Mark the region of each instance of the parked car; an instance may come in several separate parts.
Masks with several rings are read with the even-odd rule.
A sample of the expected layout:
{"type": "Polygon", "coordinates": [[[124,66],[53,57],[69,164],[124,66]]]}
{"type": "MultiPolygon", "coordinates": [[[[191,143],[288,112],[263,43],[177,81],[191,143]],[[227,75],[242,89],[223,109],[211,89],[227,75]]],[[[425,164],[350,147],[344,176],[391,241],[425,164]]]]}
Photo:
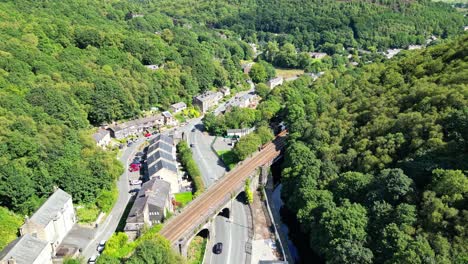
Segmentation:
{"type": "Polygon", "coordinates": [[[127,145],[127,147],[129,147],[133,145],[133,142],[129,142],[127,145]]]}
{"type": "Polygon", "coordinates": [[[105,240],[101,240],[98,245],[97,247],[97,251],[100,253],[104,250],[106,242],[105,240]]]}
{"type": "Polygon", "coordinates": [[[194,147],[196,145],[192,143],[191,142],[190,147],[194,147]]]}
{"type": "Polygon", "coordinates": [[[132,163],[131,165],[130,163],[129,171],[132,172],[139,171],[141,167],[141,164],[137,163],[132,163]]]}
{"type": "Polygon", "coordinates": [[[196,130],[194,127],[191,131],[191,132],[195,132],[196,130]]]}
{"type": "Polygon", "coordinates": [[[87,263],[90,264],[95,264],[97,261],[98,256],[96,255],[94,255],[89,258],[87,263]]]}
{"type": "Polygon", "coordinates": [[[213,248],[213,253],[217,254],[221,254],[222,253],[223,245],[221,242],[219,242],[215,244],[213,248]]]}
{"type": "Polygon", "coordinates": [[[153,134],[150,133],[147,133],[143,136],[148,137],[149,137],[153,134]]]}
{"type": "Polygon", "coordinates": [[[138,185],[142,184],[142,180],[131,180],[130,183],[130,185],[138,185]]]}
{"type": "Polygon", "coordinates": [[[142,152],[137,152],[135,155],[135,157],[143,157],[144,155],[144,153],[142,152]]]}
{"type": "Polygon", "coordinates": [[[132,196],[137,194],[140,190],[139,188],[134,188],[136,189],[131,189],[129,192],[130,195],[132,196]]]}

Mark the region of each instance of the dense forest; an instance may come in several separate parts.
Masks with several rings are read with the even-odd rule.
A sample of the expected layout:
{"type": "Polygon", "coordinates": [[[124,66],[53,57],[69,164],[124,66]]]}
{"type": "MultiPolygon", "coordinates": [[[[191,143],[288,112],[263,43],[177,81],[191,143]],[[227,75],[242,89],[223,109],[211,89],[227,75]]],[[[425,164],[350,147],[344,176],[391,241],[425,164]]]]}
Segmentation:
{"type": "Polygon", "coordinates": [[[328,263],[466,263],[468,248],[467,226],[468,220],[468,179],[466,173],[468,166],[468,35],[452,41],[415,52],[405,52],[396,59],[381,63],[372,64],[344,72],[330,71],[315,82],[305,77],[287,85],[275,89],[266,99],[284,106],[278,113],[289,125],[290,135],[284,164],[282,196],[288,209],[296,215],[303,233],[308,239],[310,248],[326,259],[328,263]]]}
{"type": "Polygon", "coordinates": [[[333,46],[348,47],[357,47],[367,49],[375,48],[382,50],[393,47],[406,47],[411,44],[425,44],[427,37],[433,34],[437,36],[448,37],[462,31],[462,27],[466,24],[466,18],[448,5],[427,0],[359,0],[339,1],[317,0],[242,0],[220,1],[203,0],[199,1],[187,0],[176,1],[166,0],[157,7],[171,16],[183,19],[190,19],[205,23],[209,27],[223,31],[228,35],[230,31],[235,32],[250,42],[260,42],[277,41],[282,45],[286,43],[292,43],[302,51],[326,50],[333,46]]]}
{"type": "MultiPolygon", "coordinates": [[[[70,193],[77,205],[93,204],[106,212],[112,207],[115,191],[114,180],[123,172],[115,153],[99,150],[91,138],[93,126],[136,117],[153,107],[164,109],[174,102],[183,101],[190,105],[193,95],[225,85],[239,91],[247,86],[240,62],[254,58],[249,41],[269,51],[260,57],[274,65],[306,68],[311,71],[319,69],[296,52],[321,51],[339,55],[346,48],[360,48],[374,51],[423,43],[432,34],[444,39],[459,34],[468,20],[448,5],[424,0],[335,1],[241,0],[213,1],[201,0],[123,1],[73,0],[51,1],[5,0],[0,3],[0,188],[0,248],[13,239],[23,216],[31,214],[51,193],[56,185],[70,193]],[[144,65],[156,65],[160,68],[152,71],[144,65]]],[[[237,110],[220,117],[210,116],[214,132],[222,134],[228,127],[257,126],[261,129],[237,146],[236,153],[242,159],[272,136],[266,125],[272,118],[285,119],[291,133],[284,167],[284,198],[289,209],[297,215],[303,231],[310,239],[310,247],[332,263],[435,262],[445,263],[466,261],[467,183],[465,172],[467,164],[467,37],[422,51],[405,52],[395,60],[367,65],[361,68],[331,70],[315,82],[306,77],[272,91],[257,85],[263,100],[255,111],[237,110]]],[[[258,61],[251,77],[260,83],[275,74],[269,63],[258,61]]],[[[138,249],[131,263],[139,263],[155,245],[149,241],[138,249]]],[[[339,65],[340,56],[332,57],[331,65],[339,65]]]]}
{"type": "MultiPolygon", "coordinates": [[[[97,149],[91,137],[91,126],[139,116],[142,111],[155,107],[165,108],[170,104],[181,101],[191,104],[192,96],[204,90],[225,85],[241,89],[245,84],[239,60],[251,58],[251,51],[247,43],[237,40],[225,40],[203,27],[199,27],[195,24],[175,24],[173,19],[159,13],[147,13],[143,16],[133,15],[142,4],[129,1],[2,1],[0,7],[0,109],[0,205],[21,216],[31,214],[53,191],[54,185],[72,194],[75,204],[94,204],[105,211],[111,209],[115,195],[114,182],[123,169],[115,158],[115,154],[97,149]],[[153,71],[143,66],[150,64],[160,65],[160,69],[153,71]]],[[[0,213],[0,224],[11,234],[16,234],[19,222],[15,215],[2,209],[0,213]]],[[[1,246],[15,237],[2,236],[1,246]]]]}

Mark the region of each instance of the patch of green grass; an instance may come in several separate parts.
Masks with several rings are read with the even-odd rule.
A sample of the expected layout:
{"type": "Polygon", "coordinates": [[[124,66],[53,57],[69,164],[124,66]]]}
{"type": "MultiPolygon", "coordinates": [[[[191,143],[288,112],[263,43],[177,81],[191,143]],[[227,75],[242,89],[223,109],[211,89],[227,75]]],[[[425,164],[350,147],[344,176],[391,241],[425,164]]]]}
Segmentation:
{"type": "Polygon", "coordinates": [[[236,166],[239,161],[237,157],[232,150],[220,150],[222,151],[217,151],[218,156],[222,159],[226,166],[231,170],[236,166]]]}
{"type": "Polygon", "coordinates": [[[1,225],[0,232],[0,251],[8,244],[12,241],[17,238],[18,230],[21,225],[22,225],[23,221],[22,217],[21,217],[10,211],[6,208],[2,207],[0,207],[0,227],[1,225]]]}
{"type": "Polygon", "coordinates": [[[186,122],[186,117],[182,114],[176,114],[175,117],[180,123],[182,123],[186,122]]]}
{"type": "Polygon", "coordinates": [[[201,264],[203,261],[204,254],[206,249],[207,239],[200,236],[196,236],[191,242],[187,253],[188,255],[188,259],[187,263],[192,264],[201,264]]]}
{"type": "Polygon", "coordinates": [[[181,207],[183,207],[188,203],[193,200],[193,196],[192,192],[183,192],[181,193],[177,193],[175,194],[175,198],[176,202],[180,203],[181,205],[181,207]]]}
{"type": "Polygon", "coordinates": [[[88,205],[83,205],[83,206],[77,209],[77,216],[79,223],[90,223],[94,222],[97,218],[100,212],[99,208],[96,205],[92,204],[86,204],[88,205]]]}

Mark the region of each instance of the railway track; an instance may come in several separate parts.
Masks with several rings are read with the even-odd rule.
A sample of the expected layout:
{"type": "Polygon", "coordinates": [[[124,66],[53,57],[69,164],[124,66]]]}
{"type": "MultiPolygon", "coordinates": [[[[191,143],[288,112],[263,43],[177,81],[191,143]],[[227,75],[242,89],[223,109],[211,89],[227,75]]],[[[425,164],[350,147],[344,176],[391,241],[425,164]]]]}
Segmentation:
{"type": "Polygon", "coordinates": [[[263,149],[244,161],[235,168],[224,176],[214,185],[184,208],[182,212],[169,220],[159,233],[165,237],[173,244],[185,236],[192,232],[193,228],[198,226],[206,221],[210,217],[212,212],[218,208],[228,196],[238,189],[241,184],[243,185],[245,180],[259,167],[271,161],[278,156],[285,143],[286,131],[284,131],[278,135],[274,141],[267,144],[263,149]]]}

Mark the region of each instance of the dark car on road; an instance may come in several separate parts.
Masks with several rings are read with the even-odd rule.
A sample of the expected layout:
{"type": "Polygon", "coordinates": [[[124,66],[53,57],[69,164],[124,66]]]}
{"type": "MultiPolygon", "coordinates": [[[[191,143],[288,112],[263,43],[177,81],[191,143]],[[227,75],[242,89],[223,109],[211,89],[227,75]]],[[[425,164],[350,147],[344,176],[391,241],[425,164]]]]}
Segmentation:
{"type": "Polygon", "coordinates": [[[219,242],[215,244],[213,248],[213,253],[217,254],[221,254],[222,253],[223,245],[221,242],[219,242]]]}

